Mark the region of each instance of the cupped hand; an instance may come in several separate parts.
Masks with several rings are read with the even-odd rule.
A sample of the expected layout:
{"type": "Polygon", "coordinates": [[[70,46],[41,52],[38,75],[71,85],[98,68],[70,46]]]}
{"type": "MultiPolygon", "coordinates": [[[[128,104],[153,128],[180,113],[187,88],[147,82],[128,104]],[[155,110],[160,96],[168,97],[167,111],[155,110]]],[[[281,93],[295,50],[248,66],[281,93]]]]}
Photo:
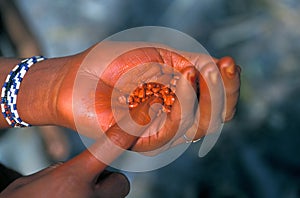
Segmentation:
{"type": "Polygon", "coordinates": [[[211,85],[221,80],[224,87],[225,105],[216,111],[218,115],[224,122],[230,120],[234,115],[239,95],[240,81],[240,69],[231,57],[225,57],[220,59],[212,58],[207,55],[183,52],[159,44],[145,43],[103,42],[75,56],[70,63],[72,68],[64,81],[59,98],[61,112],[73,128],[83,134],[91,137],[98,138],[108,131],[110,127],[119,122],[124,116],[128,116],[128,96],[137,87],[143,83],[152,82],[159,82],[172,88],[177,96],[170,112],[163,113],[160,116],[156,115],[156,121],[147,127],[131,149],[137,151],[148,151],[162,148],[166,149],[170,147],[184,142],[188,139],[193,140],[198,139],[206,134],[212,119],[212,104],[214,100],[211,93],[217,89],[211,85]],[[186,138],[183,138],[184,133],[186,138]]]}

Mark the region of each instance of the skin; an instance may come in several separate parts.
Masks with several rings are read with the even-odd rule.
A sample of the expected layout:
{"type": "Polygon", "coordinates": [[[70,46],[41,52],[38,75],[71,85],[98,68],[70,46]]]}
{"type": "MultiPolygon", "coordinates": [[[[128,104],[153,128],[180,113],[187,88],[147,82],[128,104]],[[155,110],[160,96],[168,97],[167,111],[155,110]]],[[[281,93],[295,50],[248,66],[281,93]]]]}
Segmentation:
{"type": "MultiPolygon", "coordinates": [[[[78,56],[76,62],[82,62],[88,60],[93,61],[93,58],[87,58],[89,53],[102,54],[102,57],[109,57],[113,55],[110,62],[105,62],[97,61],[92,66],[88,65],[83,65],[83,71],[85,76],[89,76],[92,80],[96,75],[98,82],[96,90],[96,99],[95,104],[91,102],[93,96],[89,99],[83,98],[78,105],[83,109],[74,111],[80,112],[79,116],[81,121],[80,125],[87,128],[99,121],[100,125],[93,128],[100,127],[104,133],[111,125],[115,124],[114,116],[112,112],[111,99],[111,93],[117,82],[123,75],[140,65],[147,68],[144,70],[131,73],[123,84],[127,87],[130,82],[136,83],[134,86],[138,85],[137,81],[146,79],[150,79],[157,74],[157,69],[153,64],[147,65],[147,63],[154,63],[165,64],[182,74],[186,73],[185,79],[189,81],[195,92],[199,93],[198,97],[199,101],[189,102],[195,99],[187,97],[184,101],[188,101],[181,104],[183,109],[187,109],[188,114],[181,116],[180,108],[177,100],[172,110],[176,116],[172,118],[172,114],[166,115],[166,122],[161,129],[153,135],[144,136],[139,138],[132,150],[141,152],[150,151],[166,146],[164,150],[187,141],[181,137],[187,132],[186,136],[190,139],[198,139],[202,137],[206,134],[208,126],[211,120],[211,100],[209,91],[205,79],[210,79],[211,75],[210,69],[216,67],[220,73],[225,87],[226,101],[226,106],[223,118],[224,122],[231,120],[235,112],[237,101],[239,97],[240,79],[240,69],[231,57],[226,57],[219,59],[209,57],[203,54],[195,54],[178,51],[163,45],[144,43],[104,43],[100,49],[96,47],[89,49],[78,56]],[[186,126],[175,139],[171,144],[164,145],[173,138],[178,127],[176,124],[181,118],[185,119],[186,126]],[[193,131],[187,131],[195,121],[199,121],[199,126],[193,131]],[[90,109],[95,106],[96,112],[87,116],[85,113],[86,109],[90,109]],[[195,108],[199,108],[201,117],[196,118],[193,112],[195,108]],[[201,69],[201,73],[195,69],[195,65],[201,69]],[[198,103],[193,106],[188,106],[193,102],[198,103]],[[85,117],[94,117],[94,119],[88,120],[85,117]],[[142,76],[141,79],[136,80],[136,76],[142,76]],[[120,54],[118,57],[113,54],[120,54]],[[101,72],[101,68],[106,68],[101,72]],[[100,50],[105,49],[105,51],[100,50]]],[[[68,85],[75,81],[77,71],[69,75],[64,90],[70,90],[70,92],[65,93],[63,98],[69,98],[73,88],[68,85]]],[[[69,108],[63,112],[72,112],[71,101],[63,100],[58,109],[69,108]]],[[[186,93],[185,85],[176,88],[178,94],[190,96],[191,94],[186,93]]],[[[88,132],[84,135],[94,138],[99,138],[99,133],[88,132]]],[[[167,74],[158,77],[167,82],[170,78],[167,74]]],[[[127,106],[119,107],[118,114],[123,114],[127,106]]],[[[70,121],[74,120],[74,112],[65,117],[70,117],[70,121]]],[[[158,126],[153,125],[152,128],[158,129],[158,126]]],[[[151,134],[148,130],[143,134],[151,134]]],[[[91,96],[83,94],[86,98],[91,96]]]]}
{"type": "MultiPolygon", "coordinates": [[[[50,59],[37,63],[31,68],[22,82],[17,102],[18,112],[23,120],[33,125],[54,125],[67,127],[75,130],[79,127],[90,129],[82,132],[83,134],[97,139],[96,143],[79,155],[65,163],[50,167],[33,175],[20,178],[14,182],[2,193],[0,197],[13,197],[40,196],[39,192],[44,192],[42,196],[61,197],[95,197],[108,194],[112,197],[125,197],[129,191],[129,182],[123,175],[115,173],[111,174],[106,177],[99,177],[107,165],[97,158],[103,154],[107,161],[111,162],[121,154],[125,148],[141,152],[149,152],[154,155],[176,145],[184,143],[183,133],[189,138],[197,139],[205,135],[210,120],[211,108],[211,98],[204,76],[212,80],[210,69],[216,65],[220,73],[225,86],[226,98],[226,106],[223,112],[224,121],[228,121],[233,117],[239,95],[240,79],[240,69],[230,57],[215,59],[202,54],[196,54],[177,51],[166,46],[149,43],[105,43],[103,48],[92,47],[81,53],[72,56],[50,59]],[[154,107],[154,103],[162,103],[158,98],[152,98],[137,107],[130,112],[131,117],[121,116],[120,123],[114,120],[111,108],[111,94],[116,82],[121,76],[138,65],[145,64],[145,68],[149,62],[154,63],[166,64],[182,74],[176,85],[176,94],[181,95],[184,102],[175,101],[171,113],[165,114],[163,123],[157,115],[160,107],[154,107]],[[74,90],[74,85],[78,71],[82,72],[83,80],[88,83],[82,90],[74,90]],[[133,119],[141,127],[133,127],[130,134],[122,129],[118,124],[129,123],[133,119]],[[90,95],[84,94],[89,88],[89,84],[96,84],[96,95],[90,95]],[[195,121],[199,121],[199,126],[194,130],[188,130],[193,126],[195,121]],[[88,56],[92,54],[96,54],[96,63],[88,56]],[[194,114],[196,108],[200,109],[200,117],[194,114]],[[183,124],[181,130],[176,134],[181,120],[183,124]],[[102,133],[95,133],[94,129],[101,128],[102,133]],[[74,101],[74,95],[75,91],[80,97],[74,101]],[[201,73],[195,69],[195,65],[202,69],[201,73]],[[197,97],[192,97],[192,92],[197,93],[197,97]],[[74,120],[79,118],[80,122],[76,124],[74,120]],[[105,63],[104,58],[112,60],[105,63]],[[149,132],[153,130],[158,131],[154,134],[149,132]],[[120,56],[113,57],[116,53],[120,56]],[[181,108],[186,110],[181,113],[181,108]],[[186,88],[190,86],[192,90],[186,88]],[[95,96],[95,101],[91,100],[95,96]]],[[[21,61],[17,59],[0,58],[0,82],[4,82],[6,76],[13,67],[21,61]]],[[[139,76],[144,79],[150,79],[157,74],[156,67],[150,67],[141,71],[139,76]]],[[[167,72],[159,77],[166,81],[170,81],[170,74],[167,72]]],[[[0,127],[5,128],[9,127],[1,115],[0,120],[0,127]]],[[[124,110],[120,105],[120,116],[124,110]]],[[[127,78],[128,83],[135,79],[127,78]]]]}

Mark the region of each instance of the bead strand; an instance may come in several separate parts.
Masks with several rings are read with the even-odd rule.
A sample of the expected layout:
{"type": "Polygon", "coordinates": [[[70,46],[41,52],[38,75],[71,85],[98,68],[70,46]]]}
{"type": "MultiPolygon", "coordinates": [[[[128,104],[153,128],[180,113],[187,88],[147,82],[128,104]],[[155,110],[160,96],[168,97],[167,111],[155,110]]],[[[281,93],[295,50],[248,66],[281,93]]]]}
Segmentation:
{"type": "Polygon", "coordinates": [[[17,109],[17,97],[20,87],[22,81],[26,73],[32,65],[38,62],[42,61],[46,59],[42,56],[36,56],[29,58],[25,59],[19,64],[14,67],[7,77],[1,91],[1,110],[4,117],[10,126],[15,127],[26,127],[31,126],[31,125],[23,121],[22,120],[19,115],[17,109]]]}

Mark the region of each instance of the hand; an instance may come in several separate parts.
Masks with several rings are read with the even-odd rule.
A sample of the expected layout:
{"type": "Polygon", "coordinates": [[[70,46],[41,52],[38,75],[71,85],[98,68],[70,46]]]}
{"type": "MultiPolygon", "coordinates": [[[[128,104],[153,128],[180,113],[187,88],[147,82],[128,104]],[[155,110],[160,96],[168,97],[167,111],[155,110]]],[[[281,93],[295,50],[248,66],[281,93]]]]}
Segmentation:
{"type": "MultiPolygon", "coordinates": [[[[80,72],[76,68],[68,77],[67,82],[74,82],[77,74],[82,73],[80,83],[85,84],[75,91],[72,83],[66,83],[62,90],[72,90],[66,92],[59,98],[64,98],[60,109],[64,109],[64,112],[72,112],[73,114],[69,114],[70,120],[74,120],[73,113],[76,111],[75,115],[79,116],[80,124],[76,127],[88,128],[84,134],[93,137],[99,137],[100,133],[94,133],[98,130],[89,130],[99,121],[103,133],[116,122],[112,111],[111,100],[111,96],[114,88],[117,82],[124,74],[137,67],[142,65],[143,69],[133,71],[129,78],[125,79],[123,84],[137,86],[139,82],[142,82],[158,76],[158,72],[162,70],[160,64],[166,64],[182,73],[186,72],[193,76],[194,80],[188,79],[194,90],[199,92],[199,104],[200,110],[199,125],[196,134],[187,134],[188,137],[193,137],[197,139],[205,135],[211,118],[211,103],[210,92],[207,85],[205,77],[209,79],[212,75],[210,71],[214,68],[216,62],[221,74],[225,86],[227,102],[225,112],[225,121],[229,120],[233,117],[239,93],[239,88],[240,84],[239,77],[240,70],[231,58],[227,57],[219,60],[210,58],[202,54],[195,54],[178,52],[165,46],[162,47],[155,44],[143,43],[136,44],[124,43],[103,43],[104,46],[91,48],[75,57],[73,64],[78,66],[85,59],[80,69],[80,72]],[[74,91],[78,93],[79,97],[73,101],[74,109],[70,108],[71,101],[65,100],[67,98],[73,98],[66,94],[72,93],[74,98],[74,91]],[[201,74],[190,66],[196,66],[203,70],[201,74]],[[94,101],[90,93],[95,88],[96,98],[94,101]],[[96,112],[87,112],[88,109],[92,109],[95,105],[96,112]],[[159,64],[146,64],[150,62],[159,64]]],[[[156,134],[140,138],[132,149],[139,151],[146,151],[155,149],[161,147],[173,137],[178,125],[174,124],[174,119],[178,122],[181,118],[180,112],[173,106],[171,114],[167,115],[166,123],[156,134]],[[170,123],[173,123],[172,128],[170,123]]],[[[164,71],[159,74],[159,78],[166,83],[171,80],[172,71],[164,71]]],[[[185,94],[186,86],[181,87],[176,86],[176,94],[181,93],[185,94]]],[[[190,113],[186,120],[194,121],[193,113],[190,113]]],[[[188,108],[192,112],[198,107],[194,105],[188,108]]],[[[182,105],[194,104],[187,99],[182,105]]],[[[184,130],[186,131],[192,126],[189,122],[184,130]]],[[[183,143],[182,139],[176,143],[183,143]]],[[[98,124],[94,129],[99,128],[98,124]]],[[[122,114],[122,110],[117,113],[122,114]]],[[[156,126],[151,128],[160,128],[156,126]]]]}
{"type": "MultiPolygon", "coordinates": [[[[47,197],[56,198],[64,197],[68,198],[95,197],[125,197],[129,192],[129,182],[123,174],[118,173],[114,173],[104,170],[108,164],[115,160],[124,150],[129,148],[136,142],[137,138],[144,131],[140,130],[144,127],[135,128],[133,136],[125,132],[116,124],[115,124],[106,131],[106,136],[103,136],[88,149],[79,155],[64,163],[60,163],[49,167],[39,172],[29,176],[21,177],[9,185],[0,195],[0,197],[47,197]]],[[[154,121],[156,121],[150,118],[157,113],[157,109],[152,108],[151,104],[155,102],[156,99],[151,99],[146,101],[133,110],[133,119],[142,125],[145,125],[154,121]]],[[[123,122],[128,122],[130,118],[125,117],[123,122]]]]}
{"type": "MultiPolygon", "coordinates": [[[[206,133],[214,113],[224,121],[228,121],[233,117],[239,94],[240,80],[240,69],[231,58],[213,59],[205,55],[180,52],[165,46],[148,43],[106,43],[89,49],[77,55],[58,59],[51,59],[39,63],[40,66],[33,67],[22,84],[22,89],[19,94],[18,107],[21,117],[30,123],[35,125],[54,124],[71,128],[89,136],[98,138],[97,143],[80,155],[62,165],[47,169],[35,175],[19,179],[6,189],[1,196],[23,196],[34,194],[39,191],[54,197],[68,194],[72,197],[86,196],[109,192],[111,188],[106,188],[107,182],[97,182],[98,174],[103,171],[106,165],[102,163],[101,157],[105,157],[105,163],[111,162],[123,151],[112,146],[116,145],[124,149],[130,148],[136,151],[163,150],[184,142],[183,134],[192,139],[197,139],[206,133]],[[147,82],[157,78],[166,84],[171,83],[173,75],[180,75],[175,88],[177,97],[170,112],[159,116],[157,106],[152,104],[163,102],[158,98],[151,98],[130,111],[131,117],[126,115],[127,104],[116,103],[116,112],[120,115],[118,121],[114,118],[111,101],[115,101],[120,97],[111,97],[115,90],[117,96],[129,93],[127,87],[136,87],[142,82],[147,82]],[[219,70],[225,87],[226,101],[225,110],[221,105],[216,114],[211,108],[213,97],[209,88],[209,83],[216,83],[216,70],[219,70]],[[123,122],[132,130],[124,130],[120,127],[123,122]],[[103,131],[108,138],[113,141],[108,141],[103,135],[103,131]],[[140,125],[133,125],[132,120],[140,125]],[[196,130],[191,130],[198,123],[196,130]],[[124,83],[118,84],[118,80],[124,83]],[[196,113],[198,108],[200,113],[196,113]]],[[[10,65],[14,65],[20,61],[17,60],[3,60],[10,65]]],[[[119,195],[126,195],[126,182],[121,182],[124,188],[119,195]]],[[[106,179],[112,182],[120,182],[114,179],[106,179]]],[[[3,74],[10,68],[3,68],[3,74]]],[[[0,122],[5,123],[3,117],[0,122]]],[[[1,79],[6,78],[1,74],[1,79]]]]}
{"type": "Polygon", "coordinates": [[[123,174],[111,172],[104,170],[99,174],[97,178],[90,177],[92,178],[83,177],[84,172],[81,170],[77,170],[70,165],[60,164],[56,164],[32,175],[19,178],[9,185],[0,195],[0,197],[7,197],[11,198],[18,197],[46,197],[59,198],[63,197],[68,198],[74,198],[78,197],[82,198],[95,197],[125,197],[129,191],[129,183],[127,179],[123,174]]]}
{"type": "MultiPolygon", "coordinates": [[[[240,68],[236,66],[232,58],[227,57],[217,60],[202,54],[182,53],[168,47],[149,43],[113,43],[107,42],[93,47],[82,53],[73,57],[71,71],[64,81],[58,101],[59,108],[64,115],[71,126],[76,129],[80,128],[83,133],[91,137],[99,137],[102,135],[97,128],[101,128],[102,132],[106,132],[110,127],[116,123],[111,104],[116,98],[112,98],[112,94],[118,82],[124,80],[119,85],[116,96],[121,96],[129,90],[125,86],[136,87],[142,82],[150,81],[154,78],[158,78],[167,84],[172,80],[172,75],[177,72],[181,73],[184,79],[189,80],[189,86],[182,80],[176,87],[176,95],[180,94],[186,97],[185,102],[180,101],[182,106],[188,113],[182,116],[180,110],[180,104],[175,101],[171,113],[167,113],[164,124],[160,127],[162,121],[154,123],[149,129],[158,129],[156,133],[145,130],[142,137],[140,137],[132,149],[138,151],[147,151],[159,148],[164,145],[175,136],[180,121],[184,120],[185,126],[171,144],[175,145],[186,141],[181,136],[187,132],[185,136],[197,139],[205,135],[211,120],[211,90],[209,90],[207,83],[208,79],[212,81],[216,69],[215,64],[220,73],[225,86],[226,102],[226,108],[218,111],[224,121],[230,120],[234,114],[239,94],[240,81],[239,76],[240,72],[240,68]],[[188,86],[193,87],[195,93],[197,93],[197,98],[192,97],[191,93],[186,91],[188,86]],[[193,126],[195,121],[200,123],[196,130],[187,130],[193,126]],[[172,71],[162,68],[162,64],[165,64],[177,71],[172,71]],[[197,117],[194,112],[199,106],[200,116],[197,117]],[[80,78],[79,85],[72,86],[76,79],[80,78]],[[195,69],[195,67],[200,68],[200,71],[195,69]],[[123,78],[124,74],[128,76],[123,78]],[[74,124],[74,119],[77,120],[74,124]],[[190,101],[197,99],[197,101],[190,101]],[[95,108],[94,112],[91,110],[95,108]]],[[[121,119],[123,114],[126,115],[126,105],[119,104],[117,112],[121,119]]]]}
{"type": "MultiPolygon", "coordinates": [[[[81,197],[125,197],[129,191],[129,183],[126,177],[122,174],[118,173],[114,173],[104,170],[107,165],[100,161],[97,157],[105,157],[105,162],[112,161],[122,153],[122,149],[113,149],[111,146],[112,143],[124,149],[128,149],[136,140],[136,136],[129,135],[120,129],[118,125],[114,125],[105,133],[109,139],[100,139],[86,151],[67,162],[62,164],[57,164],[49,167],[39,172],[29,176],[19,178],[9,185],[0,195],[0,197],[49,197],[53,198],[58,197],[68,197],[72,198],[81,197]],[[97,156],[93,155],[96,153],[100,154],[97,156]]],[[[147,113],[149,109],[149,104],[144,103],[135,110],[134,119],[139,122],[147,120],[150,120],[147,113]]],[[[136,130],[137,135],[142,131],[136,130]]]]}

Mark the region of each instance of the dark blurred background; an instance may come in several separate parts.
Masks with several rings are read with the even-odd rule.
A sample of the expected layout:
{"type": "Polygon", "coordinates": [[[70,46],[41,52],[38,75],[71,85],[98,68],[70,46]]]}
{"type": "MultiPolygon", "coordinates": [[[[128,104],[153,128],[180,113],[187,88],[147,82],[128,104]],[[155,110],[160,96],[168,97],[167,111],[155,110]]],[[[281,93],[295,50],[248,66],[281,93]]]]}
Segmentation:
{"type": "MultiPolygon", "coordinates": [[[[171,164],[161,169],[145,173],[126,173],[130,178],[133,187],[128,197],[141,197],[145,198],[160,197],[264,197],[269,198],[284,197],[289,198],[300,197],[300,121],[299,117],[300,105],[300,54],[300,0],[173,0],[151,0],[147,1],[129,0],[86,0],[66,0],[62,1],[42,0],[14,0],[15,9],[19,12],[6,11],[12,8],[6,6],[14,1],[1,0],[0,52],[4,56],[29,56],[41,53],[48,57],[63,56],[79,52],[115,33],[133,27],[149,25],[163,26],[177,29],[197,39],[213,56],[220,57],[228,55],[233,57],[242,69],[242,80],[241,95],[237,114],[233,121],[225,125],[224,129],[215,147],[203,158],[198,158],[197,153],[200,144],[192,145],[187,152],[171,164]],[[15,17],[20,23],[13,20],[15,17]]],[[[1,134],[0,143],[0,161],[24,174],[32,173],[58,160],[66,160],[84,149],[76,133],[56,127],[45,127],[20,130],[10,130],[1,134]]]]}

